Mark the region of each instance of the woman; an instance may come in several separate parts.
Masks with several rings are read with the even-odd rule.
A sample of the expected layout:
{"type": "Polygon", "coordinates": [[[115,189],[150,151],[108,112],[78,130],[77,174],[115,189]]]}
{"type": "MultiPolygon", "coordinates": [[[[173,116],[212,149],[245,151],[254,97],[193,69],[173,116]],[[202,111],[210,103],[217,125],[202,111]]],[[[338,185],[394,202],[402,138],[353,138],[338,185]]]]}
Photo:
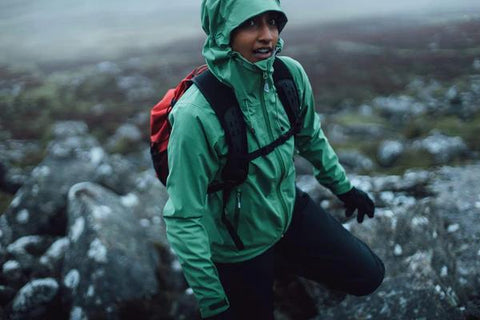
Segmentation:
{"type": "MultiPolygon", "coordinates": [[[[170,197],[164,210],[168,238],[182,265],[185,276],[199,303],[202,317],[214,319],[273,319],[273,284],[275,272],[279,270],[303,276],[337,290],[356,295],[364,295],[372,292],[381,284],[384,274],[384,264],[365,244],[353,236],[334,219],[315,204],[308,195],[295,188],[295,169],[292,156],[297,152],[313,164],[317,180],[345,202],[348,216],[358,209],[357,220],[361,222],[365,214],[373,218],[374,204],[366,194],[352,186],[320,127],[320,121],[315,111],[312,90],[307,76],[299,63],[289,57],[280,57],[290,71],[297,88],[303,122],[300,132],[266,156],[257,158],[250,163],[247,179],[232,192],[225,205],[226,215],[233,221],[236,232],[244,244],[244,249],[238,249],[221,220],[223,201],[221,192],[208,194],[207,189],[211,182],[221,180],[221,170],[225,164],[228,150],[223,130],[214,112],[197,87],[192,86],[176,104],[169,118],[172,128],[168,153],[169,175],[167,181],[167,190],[170,197]]],[[[203,0],[202,5],[202,26],[207,35],[203,50],[203,55],[210,70],[219,81],[233,88],[247,126],[248,149],[252,151],[269,144],[289,128],[290,123],[273,84],[273,62],[284,44],[279,35],[288,21],[277,0],[203,0]]]]}

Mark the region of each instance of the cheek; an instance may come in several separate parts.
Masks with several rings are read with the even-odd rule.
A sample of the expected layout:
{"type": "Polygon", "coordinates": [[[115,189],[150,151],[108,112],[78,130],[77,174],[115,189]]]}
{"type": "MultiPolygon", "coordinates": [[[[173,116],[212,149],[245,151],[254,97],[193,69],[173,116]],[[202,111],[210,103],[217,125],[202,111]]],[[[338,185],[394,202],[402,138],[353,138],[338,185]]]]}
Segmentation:
{"type": "Polygon", "coordinates": [[[249,36],[244,33],[238,33],[232,37],[231,46],[234,51],[243,52],[241,51],[248,50],[249,46],[251,46],[251,41],[249,38],[249,36]]]}
{"type": "Polygon", "coordinates": [[[276,29],[274,33],[273,34],[273,41],[275,47],[278,42],[279,37],[279,33],[277,29],[276,29]]]}

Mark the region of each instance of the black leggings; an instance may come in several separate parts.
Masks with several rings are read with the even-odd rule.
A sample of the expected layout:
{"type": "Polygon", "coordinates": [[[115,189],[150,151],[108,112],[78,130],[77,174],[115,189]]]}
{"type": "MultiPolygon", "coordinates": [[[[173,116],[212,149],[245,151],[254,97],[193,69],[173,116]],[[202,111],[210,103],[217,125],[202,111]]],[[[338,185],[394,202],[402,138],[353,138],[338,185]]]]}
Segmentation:
{"type": "Polygon", "coordinates": [[[385,269],[383,263],[364,242],[355,237],[348,231],[334,218],[320,207],[305,193],[297,189],[297,197],[291,224],[285,236],[271,248],[262,254],[250,260],[238,263],[216,263],[222,285],[229,299],[232,312],[240,319],[273,319],[273,285],[275,274],[279,271],[301,276],[320,283],[332,289],[359,296],[373,293],[383,281],[385,269]]]}

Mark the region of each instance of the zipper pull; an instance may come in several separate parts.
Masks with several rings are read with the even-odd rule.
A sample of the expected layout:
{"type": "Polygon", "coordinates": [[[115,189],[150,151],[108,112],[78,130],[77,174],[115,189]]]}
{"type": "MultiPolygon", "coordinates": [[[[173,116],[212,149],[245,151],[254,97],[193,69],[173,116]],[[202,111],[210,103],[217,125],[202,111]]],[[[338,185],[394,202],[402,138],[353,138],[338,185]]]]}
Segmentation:
{"type": "Polygon", "coordinates": [[[270,88],[267,82],[265,82],[264,89],[264,90],[267,94],[270,90],[270,88]]]}
{"type": "Polygon", "coordinates": [[[241,190],[237,190],[236,195],[237,205],[237,209],[241,209],[241,190]]]}
{"type": "Polygon", "coordinates": [[[265,82],[264,87],[264,91],[268,93],[270,90],[270,88],[268,82],[268,75],[265,71],[263,74],[263,78],[265,82]]]}

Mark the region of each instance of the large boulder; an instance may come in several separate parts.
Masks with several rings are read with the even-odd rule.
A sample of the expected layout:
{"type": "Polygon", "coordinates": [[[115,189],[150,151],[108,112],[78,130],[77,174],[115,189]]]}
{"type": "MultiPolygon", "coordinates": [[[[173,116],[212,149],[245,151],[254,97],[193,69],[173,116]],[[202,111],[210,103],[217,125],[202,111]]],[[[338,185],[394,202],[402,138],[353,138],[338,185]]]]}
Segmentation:
{"type": "Polygon", "coordinates": [[[100,163],[104,155],[98,142],[92,137],[87,135],[87,128],[85,124],[76,122],[57,123],[53,133],[55,138],[49,145],[46,158],[33,170],[29,178],[16,194],[5,214],[6,219],[12,230],[12,239],[1,238],[3,241],[14,240],[24,235],[41,234],[49,234],[60,235],[65,234],[66,220],[65,210],[66,206],[66,196],[69,189],[73,184],[91,179],[100,163]]]}
{"type": "Polygon", "coordinates": [[[69,249],[66,253],[63,265],[63,285],[67,288],[72,306],[72,314],[82,313],[89,318],[102,316],[111,319],[118,318],[122,304],[138,299],[150,299],[158,293],[159,288],[156,267],[158,263],[158,256],[153,246],[146,239],[141,226],[131,210],[123,205],[119,196],[93,183],[85,182],[73,186],[68,195],[69,204],[68,209],[68,236],[70,243],[69,249]]]}
{"type": "Polygon", "coordinates": [[[448,136],[441,133],[437,131],[434,131],[428,136],[424,138],[420,139],[414,141],[412,145],[413,150],[417,150],[424,151],[431,155],[432,159],[435,164],[446,164],[453,160],[461,158],[465,156],[468,152],[468,148],[466,144],[462,138],[457,136],[448,136]]]}
{"type": "Polygon", "coordinates": [[[16,295],[11,306],[11,311],[9,319],[14,320],[19,320],[26,319],[37,320],[58,318],[62,316],[62,311],[58,304],[59,285],[55,279],[51,278],[42,278],[33,280],[20,289],[16,295]]]}
{"type": "MultiPolygon", "coordinates": [[[[384,282],[376,292],[367,297],[346,296],[343,300],[334,293],[313,282],[295,278],[277,284],[277,314],[285,319],[309,318],[310,319],[448,319],[479,319],[479,254],[478,245],[480,234],[480,200],[478,193],[480,165],[454,168],[445,167],[435,171],[410,171],[401,176],[351,176],[353,184],[371,194],[377,204],[376,217],[359,224],[354,220],[344,221],[344,227],[368,244],[382,259],[386,266],[386,276],[384,282]]],[[[300,187],[323,201],[337,202],[333,196],[316,190],[322,188],[311,178],[304,177],[298,181],[300,187]]],[[[331,206],[327,209],[335,214],[336,208],[331,206]]]]}
{"type": "Polygon", "coordinates": [[[68,191],[74,184],[85,181],[92,181],[107,186],[118,193],[125,193],[134,188],[136,169],[126,160],[119,155],[108,155],[96,139],[89,135],[87,126],[82,122],[65,121],[57,123],[53,130],[53,138],[48,147],[46,156],[42,162],[34,168],[30,176],[17,193],[5,213],[2,224],[7,225],[9,231],[1,235],[0,239],[3,244],[7,244],[16,239],[25,235],[44,234],[63,236],[66,232],[66,201],[68,191]]]}

